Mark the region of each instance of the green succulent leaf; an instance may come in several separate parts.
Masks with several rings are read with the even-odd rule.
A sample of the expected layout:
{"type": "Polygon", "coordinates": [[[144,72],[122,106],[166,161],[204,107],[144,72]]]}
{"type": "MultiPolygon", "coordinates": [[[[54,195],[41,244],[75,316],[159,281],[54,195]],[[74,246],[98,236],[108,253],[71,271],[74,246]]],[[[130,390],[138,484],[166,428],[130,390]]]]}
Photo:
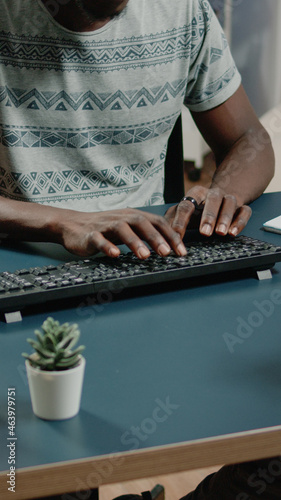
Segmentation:
{"type": "Polygon", "coordinates": [[[39,367],[44,370],[54,370],[54,361],[50,359],[48,360],[38,359],[40,360],[32,360],[32,364],[39,367]]]}
{"type": "Polygon", "coordinates": [[[45,347],[52,350],[55,350],[57,343],[57,339],[53,332],[47,332],[45,336],[45,347]]]}
{"type": "Polygon", "coordinates": [[[30,343],[34,350],[38,353],[39,357],[47,358],[51,357],[55,356],[53,355],[55,354],[48,350],[43,347],[37,342],[31,339],[30,340],[29,344],[30,343]]]}
{"type": "Polygon", "coordinates": [[[54,359],[55,357],[55,353],[51,352],[48,350],[44,349],[40,347],[34,347],[34,349],[37,353],[38,355],[44,359],[54,359]]]}
{"type": "Polygon", "coordinates": [[[78,356],[73,356],[75,357],[68,359],[70,360],[62,360],[57,363],[56,364],[57,368],[63,369],[67,369],[75,367],[79,362],[79,358],[76,357],[78,356]]]}
{"type": "Polygon", "coordinates": [[[24,358],[29,359],[30,359],[30,354],[23,352],[22,355],[24,358]]]}
{"type": "Polygon", "coordinates": [[[50,360],[39,359],[35,359],[31,356],[27,356],[27,358],[32,366],[36,368],[37,367],[43,370],[53,370],[54,361],[53,363],[53,361],[49,359],[50,360]]]}
{"type": "Polygon", "coordinates": [[[37,338],[38,342],[42,345],[44,344],[44,338],[40,331],[39,330],[35,330],[35,332],[34,332],[37,338]]]}
{"type": "Polygon", "coordinates": [[[73,351],[69,351],[64,353],[64,359],[68,359],[74,355],[77,356],[82,353],[85,348],[85,346],[79,346],[78,348],[73,351]]]}
{"type": "Polygon", "coordinates": [[[62,348],[67,349],[65,348],[71,349],[77,342],[79,338],[80,334],[79,332],[75,333],[74,331],[72,334],[70,334],[65,338],[60,341],[58,345],[59,348],[62,348]]]}

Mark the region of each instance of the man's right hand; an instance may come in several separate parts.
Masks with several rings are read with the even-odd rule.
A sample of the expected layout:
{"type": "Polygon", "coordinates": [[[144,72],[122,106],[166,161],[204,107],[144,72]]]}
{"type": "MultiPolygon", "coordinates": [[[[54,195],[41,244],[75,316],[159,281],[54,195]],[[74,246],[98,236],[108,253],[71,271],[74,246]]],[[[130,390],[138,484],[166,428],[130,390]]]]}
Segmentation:
{"type": "Polygon", "coordinates": [[[120,251],[116,244],[126,244],[133,253],[140,259],[145,259],[150,255],[150,251],[145,242],[158,254],[162,256],[167,256],[173,250],[177,255],[181,256],[186,255],[187,252],[179,234],[171,227],[164,217],[136,209],[129,209],[124,209],[100,212],[86,213],[66,210],[61,212],[61,216],[58,222],[58,233],[61,244],[70,252],[83,257],[90,256],[98,252],[102,252],[111,257],[118,257],[120,251]]]}
{"type": "Polygon", "coordinates": [[[51,242],[62,244],[69,252],[82,257],[87,257],[100,252],[112,257],[118,257],[120,250],[116,245],[125,244],[139,259],[146,259],[150,254],[149,246],[161,256],[167,256],[172,249],[177,255],[182,256],[187,253],[180,234],[172,228],[170,223],[162,216],[131,208],[99,212],[83,212],[47,206],[40,204],[11,200],[0,196],[0,233],[5,233],[11,238],[24,241],[51,242]]]}

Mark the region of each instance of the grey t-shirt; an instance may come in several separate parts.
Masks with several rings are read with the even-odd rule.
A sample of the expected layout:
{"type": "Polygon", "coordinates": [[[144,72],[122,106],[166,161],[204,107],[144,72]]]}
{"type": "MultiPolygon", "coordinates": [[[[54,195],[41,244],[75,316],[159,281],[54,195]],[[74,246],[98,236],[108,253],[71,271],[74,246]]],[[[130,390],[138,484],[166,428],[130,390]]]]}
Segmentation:
{"type": "MultiPolygon", "coordinates": [[[[207,0],[130,0],[122,14],[95,32],[74,33],[57,24],[40,0],[0,0],[0,135],[0,195],[19,200],[25,200],[63,208],[91,211],[158,204],[163,202],[164,161],[168,137],[184,103],[192,110],[201,111],[213,108],[228,99],[237,89],[241,80],[230,53],[225,37],[207,0]]],[[[59,2],[54,1],[52,6],[59,8],[59,2]]]]}

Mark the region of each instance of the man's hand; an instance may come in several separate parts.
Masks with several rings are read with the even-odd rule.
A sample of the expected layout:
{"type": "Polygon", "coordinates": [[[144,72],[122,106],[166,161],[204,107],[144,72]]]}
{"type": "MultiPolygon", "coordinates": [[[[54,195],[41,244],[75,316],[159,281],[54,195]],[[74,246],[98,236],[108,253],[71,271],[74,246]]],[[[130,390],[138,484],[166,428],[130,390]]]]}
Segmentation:
{"type": "Polygon", "coordinates": [[[211,236],[214,232],[219,235],[224,235],[229,234],[234,237],[243,230],[251,216],[251,208],[246,205],[239,206],[238,202],[235,196],[226,194],[218,188],[206,188],[202,186],[195,186],[186,193],[185,195],[195,199],[200,208],[201,215],[196,213],[194,203],[188,200],[181,201],[178,205],[172,207],[166,212],[165,217],[175,231],[177,231],[182,239],[193,215],[200,215],[199,223],[199,230],[202,235],[211,236]]]}
{"type": "Polygon", "coordinates": [[[86,213],[71,211],[61,211],[60,215],[61,219],[59,223],[59,237],[60,241],[69,252],[85,257],[92,255],[98,252],[102,252],[111,257],[118,257],[120,251],[116,244],[126,244],[134,253],[139,259],[145,259],[150,255],[150,251],[144,241],[155,251],[162,256],[167,256],[172,249],[179,256],[186,255],[186,250],[181,238],[179,231],[174,230],[164,217],[135,209],[124,209],[118,210],[90,213],[86,213]]]}

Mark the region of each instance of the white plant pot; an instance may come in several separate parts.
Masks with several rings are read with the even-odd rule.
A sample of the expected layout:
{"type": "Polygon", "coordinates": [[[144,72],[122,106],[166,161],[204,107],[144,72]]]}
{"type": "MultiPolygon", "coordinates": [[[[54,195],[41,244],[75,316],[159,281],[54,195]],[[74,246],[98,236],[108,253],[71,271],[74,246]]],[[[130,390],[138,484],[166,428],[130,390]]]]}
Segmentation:
{"type": "Polygon", "coordinates": [[[79,412],[83,383],[85,367],[86,362],[84,357],[80,355],[80,363],[75,367],[67,370],[57,371],[44,371],[31,366],[30,362],[26,360],[26,367],[32,406],[33,411],[35,415],[43,419],[52,420],[60,420],[72,418],[79,412]]]}

